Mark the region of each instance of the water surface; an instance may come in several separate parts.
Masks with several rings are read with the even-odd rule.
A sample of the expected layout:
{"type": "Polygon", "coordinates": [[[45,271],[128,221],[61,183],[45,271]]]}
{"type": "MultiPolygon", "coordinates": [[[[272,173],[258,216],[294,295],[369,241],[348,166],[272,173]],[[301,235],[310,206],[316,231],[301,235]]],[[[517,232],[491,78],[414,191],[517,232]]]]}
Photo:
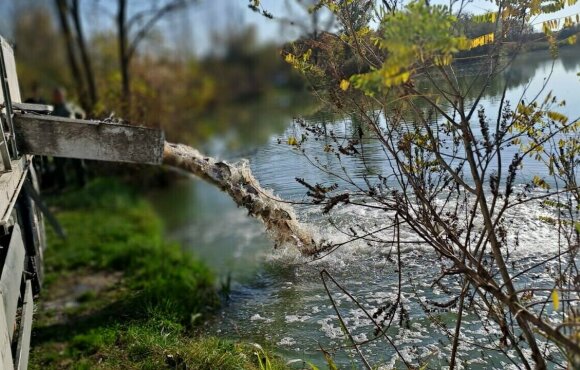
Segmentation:
{"type": "MultiPolygon", "coordinates": [[[[274,250],[261,225],[215,188],[200,181],[186,180],[151,196],[158,210],[166,222],[168,237],[177,241],[207,262],[224,282],[230,275],[232,283],[229,301],[208,331],[215,334],[274,344],[287,359],[299,358],[321,363],[320,347],[335,355],[340,367],[360,368],[347,344],[320,278],[320,270],[326,269],[351,292],[370,313],[394,297],[397,278],[396,267],[388,248],[378,249],[360,245],[347,246],[325,259],[312,263],[290,250],[274,250]]],[[[249,159],[253,172],[262,185],[286,199],[301,200],[306,190],[293,179],[298,176],[314,183],[331,183],[337,180],[313,167],[301,153],[284,143],[287,136],[294,134],[293,117],[305,114],[299,107],[295,112],[283,113],[271,118],[276,124],[269,127],[261,124],[254,143],[230,148],[222,139],[209,143],[205,149],[210,154],[231,159],[243,156],[249,159]]],[[[504,75],[505,79],[492,84],[482,103],[487,112],[497,111],[504,83],[508,83],[507,98],[514,103],[553,89],[558,97],[567,101],[563,111],[573,119],[580,117],[580,79],[576,74],[580,69],[580,48],[561,49],[561,57],[554,62],[543,51],[521,55],[504,75]],[[550,79],[544,88],[548,75],[550,79]]],[[[450,345],[448,338],[437,333],[422,307],[411,297],[416,295],[431,299],[446,296],[429,286],[438,271],[430,271],[433,256],[418,246],[405,255],[407,267],[404,272],[403,297],[410,311],[410,328],[391,327],[389,333],[405,354],[423,357],[433,369],[445,365],[450,345]]],[[[524,214],[509,215],[519,225],[521,242],[525,247],[519,251],[521,267],[530,265],[553,244],[554,229],[538,219],[547,211],[538,205],[530,204],[524,214]]],[[[509,364],[506,358],[498,357],[491,363],[481,361],[481,353],[498,341],[499,333],[487,330],[474,318],[467,314],[464,334],[469,338],[479,338],[462,346],[459,354],[464,366],[475,369],[506,368],[509,364]]],[[[373,326],[362,310],[356,307],[345,293],[332,288],[333,297],[358,341],[373,339],[373,326]]],[[[346,168],[359,178],[365,175],[381,173],[387,170],[383,153],[378,144],[368,143],[366,167],[354,159],[345,161],[346,168]]],[[[332,216],[335,223],[344,224],[357,220],[370,225],[384,220],[385,216],[365,209],[340,206],[332,216]]],[[[391,347],[384,340],[375,340],[364,346],[363,351],[374,365],[400,366],[391,347]]],[[[349,117],[338,118],[320,113],[305,115],[305,119],[313,123],[326,122],[328,128],[345,135],[352,134],[352,123],[349,117]]],[[[320,227],[320,232],[331,238],[340,233],[331,227],[318,209],[300,207],[300,218],[320,227]]],[[[521,181],[546,171],[541,165],[530,163],[521,181]]],[[[435,313],[439,319],[451,326],[455,320],[453,311],[435,313]]],[[[333,166],[333,155],[318,150],[319,160],[333,166]]],[[[549,280],[545,269],[537,269],[537,285],[549,280]]]]}

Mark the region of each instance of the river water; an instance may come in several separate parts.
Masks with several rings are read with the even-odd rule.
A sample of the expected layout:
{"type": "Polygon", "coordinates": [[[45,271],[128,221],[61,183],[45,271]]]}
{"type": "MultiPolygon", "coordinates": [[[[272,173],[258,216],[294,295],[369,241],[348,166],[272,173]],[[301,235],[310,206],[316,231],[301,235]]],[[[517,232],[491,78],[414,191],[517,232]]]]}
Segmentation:
{"type": "MultiPolygon", "coordinates": [[[[320,347],[333,355],[340,368],[362,368],[353,355],[344,336],[321,280],[320,271],[325,268],[372,313],[394,296],[397,278],[396,267],[385,250],[356,244],[347,246],[321,261],[311,262],[292,250],[275,250],[259,222],[250,218],[225,195],[215,188],[198,180],[184,180],[151,195],[151,199],[165,222],[167,235],[207,262],[229,289],[229,298],[223,310],[207,329],[209,333],[274,345],[285,358],[308,360],[319,365],[324,363],[320,347]]],[[[326,123],[328,128],[345,134],[349,134],[350,120],[321,113],[304,113],[304,107],[286,107],[271,117],[272,125],[259,124],[259,132],[241,135],[236,130],[235,116],[231,117],[233,129],[227,134],[208,143],[204,149],[208,154],[232,160],[245,156],[250,162],[252,171],[261,184],[285,199],[298,200],[304,199],[305,189],[295,181],[295,177],[305,178],[312,183],[336,182],[311,166],[303,155],[285,143],[287,137],[294,134],[293,116],[303,116],[307,122],[326,123]]],[[[434,369],[445,366],[451,344],[446,336],[433,329],[433,323],[412,297],[417,296],[436,300],[443,292],[429,287],[437,272],[430,269],[432,255],[417,246],[406,254],[407,267],[403,286],[404,298],[409,308],[410,328],[401,328],[396,325],[388,331],[392,339],[402,350],[403,354],[423,358],[434,369]]],[[[513,102],[519,101],[525,89],[525,98],[529,99],[542,89],[547,77],[551,76],[544,92],[554,89],[558,98],[568,101],[562,111],[572,119],[580,117],[580,48],[561,49],[560,58],[553,63],[546,52],[534,52],[520,56],[505,75],[508,86],[507,97],[513,102]]],[[[554,232],[551,226],[538,219],[547,212],[541,206],[532,204],[521,214],[510,215],[520,227],[520,244],[525,246],[520,252],[523,266],[532,264],[536,257],[549,250],[554,232]]],[[[499,334],[484,328],[468,314],[463,334],[468,338],[475,338],[479,345],[467,343],[460,348],[459,356],[464,367],[477,369],[504,368],[511,366],[505,356],[492,356],[482,360],[487,345],[498,341],[499,334]]],[[[333,297],[358,342],[373,339],[373,325],[344,293],[332,287],[333,297]]],[[[382,365],[386,368],[403,367],[391,347],[384,340],[375,340],[361,347],[373,365],[382,365]]],[[[343,224],[356,220],[370,225],[385,217],[365,209],[340,206],[332,216],[336,223],[343,224]]],[[[348,169],[357,176],[385,170],[383,151],[369,143],[367,168],[355,161],[345,162],[348,169]]],[[[337,233],[317,208],[300,207],[299,217],[318,227],[318,232],[331,239],[337,233]]],[[[497,109],[503,84],[492,84],[482,104],[492,116],[497,109]]],[[[452,326],[456,314],[452,311],[436,313],[438,319],[452,326]]],[[[544,168],[531,164],[520,180],[545,172],[544,168]]],[[[537,270],[537,278],[540,282],[549,278],[545,270],[537,270]]],[[[287,101],[280,98],[279,106],[286,106],[287,101]]]]}

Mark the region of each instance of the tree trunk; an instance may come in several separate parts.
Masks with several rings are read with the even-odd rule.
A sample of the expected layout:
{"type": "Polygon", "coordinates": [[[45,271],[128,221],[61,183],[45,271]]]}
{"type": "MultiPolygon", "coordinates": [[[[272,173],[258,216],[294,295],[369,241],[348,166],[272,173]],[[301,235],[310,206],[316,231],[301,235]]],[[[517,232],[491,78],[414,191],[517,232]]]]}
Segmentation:
{"type": "Polygon", "coordinates": [[[92,63],[88,53],[81,23],[80,14],[79,0],[73,0],[72,5],[71,12],[77,36],[76,40],[81,59],[87,85],[87,98],[89,105],[85,107],[83,107],[88,115],[90,116],[98,100],[98,96],[97,91],[92,63]]]}
{"type": "Polygon", "coordinates": [[[66,0],[55,0],[57,10],[61,27],[61,29],[64,39],[66,45],[68,61],[77,92],[77,94],[84,108],[89,105],[87,99],[85,87],[78,61],[75,53],[74,44],[74,37],[70,27],[67,13],[68,11],[68,5],[66,0]]]}
{"type": "Polygon", "coordinates": [[[131,104],[130,77],[129,68],[130,60],[128,44],[127,16],[127,0],[119,0],[119,4],[117,18],[119,52],[119,60],[122,79],[122,95],[124,100],[123,105],[123,116],[130,118],[131,104]]]}

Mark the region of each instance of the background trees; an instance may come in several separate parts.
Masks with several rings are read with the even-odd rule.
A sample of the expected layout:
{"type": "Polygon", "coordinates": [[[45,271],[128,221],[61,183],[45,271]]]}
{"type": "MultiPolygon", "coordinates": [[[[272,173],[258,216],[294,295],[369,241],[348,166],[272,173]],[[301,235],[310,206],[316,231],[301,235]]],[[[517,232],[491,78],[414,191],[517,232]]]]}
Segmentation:
{"type": "Polygon", "coordinates": [[[291,69],[280,56],[278,48],[273,44],[258,43],[255,30],[240,20],[235,20],[236,33],[231,33],[228,28],[214,35],[213,51],[198,56],[190,49],[183,49],[180,40],[175,39],[177,32],[193,39],[187,14],[180,13],[196,10],[196,2],[188,0],[156,1],[108,1],[92,2],[77,0],[56,0],[50,3],[29,0],[0,8],[0,13],[10,21],[4,35],[15,43],[22,92],[25,98],[35,95],[34,86],[39,86],[42,97],[49,102],[52,88],[56,86],[67,86],[70,99],[77,103],[92,117],[108,116],[113,112],[127,121],[164,128],[170,139],[189,142],[203,140],[214,132],[227,129],[224,124],[201,119],[216,112],[226,105],[234,105],[287,88],[300,90],[303,86],[301,79],[291,74],[291,69]],[[170,23],[172,32],[165,31],[170,23]],[[183,21],[175,21],[176,17],[182,17],[183,21]]]}

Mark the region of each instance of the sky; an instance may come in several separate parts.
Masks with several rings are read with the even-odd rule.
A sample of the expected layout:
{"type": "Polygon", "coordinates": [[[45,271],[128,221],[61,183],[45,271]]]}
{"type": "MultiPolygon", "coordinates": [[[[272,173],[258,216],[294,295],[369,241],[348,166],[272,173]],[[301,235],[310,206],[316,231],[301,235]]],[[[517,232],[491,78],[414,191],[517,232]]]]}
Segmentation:
{"type": "Polygon", "coordinates": [[[211,50],[212,46],[211,33],[238,32],[242,27],[251,26],[255,27],[257,37],[260,42],[283,42],[293,40],[300,36],[300,27],[292,26],[282,21],[283,18],[294,19],[307,19],[308,15],[303,9],[296,5],[296,0],[261,0],[262,6],[274,15],[274,19],[269,19],[249,9],[247,0],[202,0],[199,5],[193,6],[184,17],[188,17],[192,31],[191,45],[198,54],[204,54],[211,50]]]}
{"type": "MultiPolygon", "coordinates": [[[[297,38],[300,34],[300,27],[284,25],[280,18],[304,19],[309,15],[296,5],[296,0],[261,0],[262,7],[274,15],[275,19],[271,20],[248,9],[248,0],[202,0],[200,4],[189,9],[187,17],[191,25],[192,32],[191,45],[198,54],[203,54],[212,48],[210,36],[212,32],[222,32],[232,25],[251,25],[256,27],[259,40],[266,42],[272,41],[281,42],[287,41],[297,38]]],[[[539,31],[541,28],[541,23],[546,20],[580,13],[580,1],[573,6],[553,14],[541,16],[533,21],[539,31]]],[[[494,2],[483,0],[473,0],[466,9],[470,12],[476,14],[490,11],[495,8],[494,2]]],[[[435,0],[431,3],[448,4],[448,0],[435,0]]]]}
{"type": "MultiPolygon", "coordinates": [[[[201,0],[196,4],[187,10],[172,15],[159,25],[167,42],[174,47],[186,49],[198,55],[205,55],[213,50],[212,35],[216,33],[238,32],[248,25],[256,28],[257,39],[261,42],[282,42],[295,39],[301,34],[301,28],[297,26],[292,26],[280,20],[286,18],[308,23],[308,13],[296,5],[299,0],[261,0],[262,7],[275,15],[273,20],[256,13],[248,8],[248,0],[201,0]]],[[[100,30],[114,28],[114,18],[117,0],[80,0],[84,10],[85,24],[87,34],[100,30]]],[[[9,22],[0,22],[0,31],[3,35],[8,32],[11,9],[17,6],[25,6],[29,3],[42,3],[52,10],[53,0],[0,0],[0,15],[7,18],[9,22]]],[[[580,13],[580,1],[576,4],[560,12],[540,17],[534,21],[539,29],[543,20],[580,13]]],[[[473,0],[467,8],[471,13],[481,13],[494,9],[494,3],[490,1],[480,0],[473,0]]],[[[130,12],[138,10],[151,1],[139,0],[130,0],[131,7],[130,12]]],[[[448,0],[432,0],[433,3],[448,4],[448,0]]],[[[301,0],[303,2],[315,2],[315,0],[301,0]]]]}

